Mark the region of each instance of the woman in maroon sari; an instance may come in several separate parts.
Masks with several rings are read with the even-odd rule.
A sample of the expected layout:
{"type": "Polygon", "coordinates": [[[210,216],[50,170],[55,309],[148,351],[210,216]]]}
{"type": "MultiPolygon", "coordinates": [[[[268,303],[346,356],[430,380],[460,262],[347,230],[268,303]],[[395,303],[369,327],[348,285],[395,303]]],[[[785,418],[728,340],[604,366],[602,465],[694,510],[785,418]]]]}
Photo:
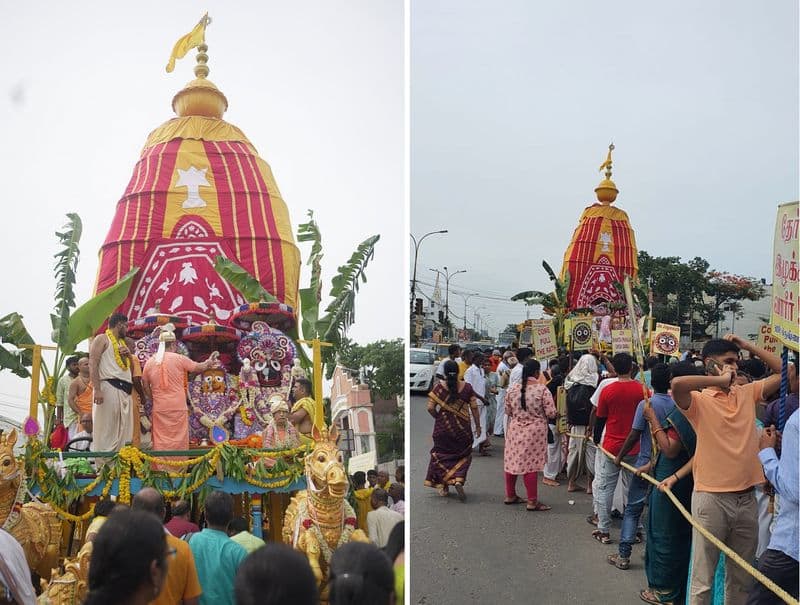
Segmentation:
{"type": "Polygon", "coordinates": [[[439,489],[440,496],[448,496],[449,486],[453,484],[461,501],[465,500],[464,485],[471,461],[473,437],[470,421],[470,412],[475,422],[475,437],[481,434],[480,418],[476,401],[472,388],[468,383],[458,380],[458,363],[449,360],[444,366],[446,383],[437,383],[430,393],[427,410],[435,419],[433,434],[433,444],[425,485],[439,489]]]}

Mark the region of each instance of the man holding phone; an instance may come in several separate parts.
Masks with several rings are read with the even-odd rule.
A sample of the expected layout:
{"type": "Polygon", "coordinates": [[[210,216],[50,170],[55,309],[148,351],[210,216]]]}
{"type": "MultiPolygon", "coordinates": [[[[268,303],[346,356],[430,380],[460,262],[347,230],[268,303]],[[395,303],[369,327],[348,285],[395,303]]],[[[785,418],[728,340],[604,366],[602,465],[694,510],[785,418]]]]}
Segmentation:
{"type": "MultiPolygon", "coordinates": [[[[692,515],[708,530],[727,544],[746,560],[754,560],[758,538],[757,507],[754,488],[765,480],[759,459],[759,439],[755,424],[757,402],[765,400],[777,391],[780,385],[781,358],[729,333],[724,339],[711,339],[703,348],[702,357],[707,376],[683,376],[674,378],[671,385],[673,398],[696,432],[697,443],[693,469],[694,487],[692,498],[692,515]],[[775,374],[765,379],[739,386],[735,384],[740,348],[765,361],[775,374]]],[[[689,601],[692,605],[711,603],[714,573],[719,559],[719,550],[694,529],[693,536],[694,547],[689,601]]],[[[752,581],[750,576],[732,561],[726,560],[725,603],[745,604],[752,581]]]]}

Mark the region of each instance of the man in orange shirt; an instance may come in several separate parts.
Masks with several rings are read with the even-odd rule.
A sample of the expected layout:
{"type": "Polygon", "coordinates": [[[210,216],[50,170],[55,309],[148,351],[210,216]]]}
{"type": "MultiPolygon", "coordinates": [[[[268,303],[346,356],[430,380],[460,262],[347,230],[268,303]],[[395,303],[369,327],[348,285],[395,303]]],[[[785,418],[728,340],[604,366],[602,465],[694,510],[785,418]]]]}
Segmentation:
{"type": "MultiPolygon", "coordinates": [[[[696,432],[697,442],[693,466],[694,490],[692,497],[692,515],[706,528],[729,546],[747,561],[754,560],[758,537],[757,504],[753,488],[765,481],[759,458],[758,435],[755,423],[757,402],[765,400],[777,391],[780,385],[781,358],[730,333],[723,339],[713,339],[703,347],[702,358],[708,376],[684,376],[674,378],[671,383],[673,398],[696,432]],[[740,348],[762,359],[776,373],[766,379],[739,386],[735,384],[740,348]]],[[[689,601],[692,605],[711,603],[713,581],[720,551],[694,529],[692,571],[689,601]]],[[[752,581],[750,576],[730,560],[726,560],[725,601],[728,605],[745,604],[752,581]]]]}
{"type": "MultiPolygon", "coordinates": [[[[187,542],[171,534],[165,529],[167,544],[170,553],[165,581],[157,598],[148,605],[174,605],[178,603],[185,605],[197,605],[202,589],[200,585],[192,552],[187,542]]],[[[165,517],[166,509],[163,498],[159,492],[153,488],[144,487],[133,497],[132,508],[154,514],[162,523],[165,517]]]]}

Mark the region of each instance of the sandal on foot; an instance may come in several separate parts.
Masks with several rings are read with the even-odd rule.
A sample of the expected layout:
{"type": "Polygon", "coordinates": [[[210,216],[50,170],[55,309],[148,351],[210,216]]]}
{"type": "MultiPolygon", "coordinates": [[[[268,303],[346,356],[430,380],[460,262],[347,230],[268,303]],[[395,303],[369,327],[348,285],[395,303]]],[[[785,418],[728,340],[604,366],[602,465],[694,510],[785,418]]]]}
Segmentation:
{"type": "Polygon", "coordinates": [[[643,542],[643,536],[642,532],[636,532],[634,540],[634,544],[639,544],[643,542]]]}
{"type": "Polygon", "coordinates": [[[596,526],[598,525],[598,520],[596,516],[597,515],[591,515],[586,518],[587,522],[591,525],[596,526]]]}
{"type": "Polygon", "coordinates": [[[594,539],[603,544],[610,544],[613,542],[610,538],[610,534],[605,532],[601,532],[600,530],[596,530],[591,534],[594,539]]]}
{"type": "Polygon", "coordinates": [[[611,554],[607,556],[607,562],[612,565],[621,570],[628,570],[630,566],[630,559],[622,557],[617,554],[611,554]]]}
{"type": "Polygon", "coordinates": [[[523,502],[523,499],[518,496],[515,496],[514,499],[510,500],[504,500],[504,504],[507,505],[511,505],[518,504],[523,502]]]}
{"type": "Polygon", "coordinates": [[[551,507],[542,503],[538,501],[531,503],[529,500],[526,506],[526,511],[532,512],[547,511],[551,510],[551,507]]]}
{"type": "Polygon", "coordinates": [[[455,487],[458,497],[461,502],[464,502],[466,499],[466,495],[464,491],[463,485],[459,484],[456,484],[455,487]]]}
{"type": "Polygon", "coordinates": [[[438,488],[438,494],[443,497],[445,497],[449,496],[449,490],[447,486],[443,486],[438,488]]]}
{"type": "Polygon", "coordinates": [[[561,486],[559,482],[553,479],[543,478],[542,481],[543,484],[552,487],[556,487],[561,486]]]}
{"type": "Polygon", "coordinates": [[[639,596],[641,600],[647,603],[654,605],[673,605],[671,601],[662,601],[658,599],[655,592],[650,589],[644,589],[639,592],[639,596]]]}

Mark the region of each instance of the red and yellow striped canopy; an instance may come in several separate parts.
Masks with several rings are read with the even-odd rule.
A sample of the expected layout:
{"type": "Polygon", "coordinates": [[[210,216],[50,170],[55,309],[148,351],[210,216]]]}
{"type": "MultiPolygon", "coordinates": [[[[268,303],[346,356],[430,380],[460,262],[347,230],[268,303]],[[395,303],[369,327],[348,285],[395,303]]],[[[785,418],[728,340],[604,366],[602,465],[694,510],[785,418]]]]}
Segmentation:
{"type": "Polygon", "coordinates": [[[566,272],[570,273],[570,283],[567,295],[567,304],[570,309],[589,308],[601,303],[621,300],[621,296],[614,286],[614,282],[623,282],[625,274],[635,279],[638,272],[637,251],[634,234],[627,215],[623,210],[609,205],[595,204],[584,210],[569,246],[565,252],[561,276],[562,281],[566,276],[566,272]]]}
{"type": "Polygon", "coordinates": [[[129,295],[120,309],[132,319],[159,312],[186,317],[190,322],[201,323],[212,317],[222,324],[229,319],[233,309],[246,302],[240,293],[227,284],[213,269],[214,259],[221,255],[241,265],[258,279],[262,286],[281,302],[296,309],[300,262],[299,250],[295,244],[288,212],[270,168],[239,129],[220,119],[192,115],[172,119],[150,134],[129,183],[117,205],[115,217],[101,250],[96,289],[97,294],[111,286],[135,266],[141,268],[129,295]]]}

